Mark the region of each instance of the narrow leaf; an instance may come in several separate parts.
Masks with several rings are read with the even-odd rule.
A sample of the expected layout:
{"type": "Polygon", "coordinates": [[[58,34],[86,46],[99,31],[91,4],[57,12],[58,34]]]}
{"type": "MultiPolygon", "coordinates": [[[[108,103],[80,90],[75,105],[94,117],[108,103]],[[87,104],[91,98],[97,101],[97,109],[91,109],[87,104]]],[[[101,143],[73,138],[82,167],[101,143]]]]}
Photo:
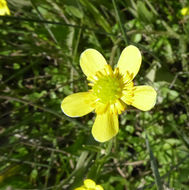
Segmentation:
{"type": "Polygon", "coordinates": [[[117,20],[122,34],[125,42],[126,46],[128,45],[128,40],[127,36],[126,31],[123,24],[120,16],[119,11],[117,7],[116,2],[117,1],[113,0],[112,1],[116,15],[117,20]]]}
{"type": "Polygon", "coordinates": [[[154,175],[155,181],[157,188],[157,190],[162,190],[163,188],[163,187],[160,176],[157,165],[156,161],[150,146],[147,134],[146,135],[146,144],[148,152],[150,156],[150,160],[152,171],[154,175]]]}

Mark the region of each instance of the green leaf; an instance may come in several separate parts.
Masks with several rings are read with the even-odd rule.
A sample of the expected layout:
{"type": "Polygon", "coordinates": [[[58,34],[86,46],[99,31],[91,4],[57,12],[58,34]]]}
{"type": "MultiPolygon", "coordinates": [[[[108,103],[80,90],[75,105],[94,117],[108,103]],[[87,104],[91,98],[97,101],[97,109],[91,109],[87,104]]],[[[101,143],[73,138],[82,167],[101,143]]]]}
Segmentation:
{"type": "Polygon", "coordinates": [[[149,11],[144,2],[143,1],[139,1],[137,2],[137,6],[138,18],[140,19],[144,22],[147,23],[151,23],[151,24],[153,23],[155,19],[155,15],[153,15],[153,13],[149,11]]]}
{"type": "Polygon", "coordinates": [[[150,162],[151,166],[155,181],[157,188],[157,190],[162,190],[163,188],[163,187],[160,176],[157,165],[156,161],[151,148],[149,142],[147,134],[146,135],[146,144],[147,148],[150,158],[150,162]]]}
{"type": "Polygon", "coordinates": [[[80,19],[83,18],[83,12],[77,7],[71,5],[67,5],[66,8],[69,13],[80,19]]]}

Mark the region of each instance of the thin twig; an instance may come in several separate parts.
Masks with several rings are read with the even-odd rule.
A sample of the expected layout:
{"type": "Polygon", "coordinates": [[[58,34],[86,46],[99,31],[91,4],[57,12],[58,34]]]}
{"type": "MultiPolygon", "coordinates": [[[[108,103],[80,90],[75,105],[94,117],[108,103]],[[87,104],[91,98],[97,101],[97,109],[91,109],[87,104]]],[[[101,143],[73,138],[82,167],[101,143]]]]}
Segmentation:
{"type": "Polygon", "coordinates": [[[27,164],[32,166],[36,166],[48,168],[49,166],[45,164],[38,163],[34,162],[26,161],[13,158],[9,158],[5,156],[0,156],[0,159],[5,160],[6,160],[18,163],[23,164],[27,164]]]}
{"type": "Polygon", "coordinates": [[[178,72],[175,76],[169,87],[171,89],[175,83],[179,75],[188,74],[189,74],[189,72],[178,72]]]}
{"type": "Polygon", "coordinates": [[[46,151],[56,152],[68,155],[69,153],[65,151],[52,148],[46,147],[36,144],[29,143],[23,142],[21,142],[21,144],[25,144],[24,145],[33,147],[38,149],[42,149],[46,151]]]}

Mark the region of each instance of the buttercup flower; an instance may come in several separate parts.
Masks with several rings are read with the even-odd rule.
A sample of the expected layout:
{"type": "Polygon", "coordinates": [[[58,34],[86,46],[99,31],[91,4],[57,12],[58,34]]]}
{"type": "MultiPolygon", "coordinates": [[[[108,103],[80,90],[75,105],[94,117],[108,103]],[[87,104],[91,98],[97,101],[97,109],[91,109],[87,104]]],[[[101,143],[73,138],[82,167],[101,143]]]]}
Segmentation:
{"type": "Polygon", "coordinates": [[[145,85],[141,86],[134,86],[133,80],[140,68],[142,59],[141,54],[137,47],[130,45],[123,50],[117,64],[117,66],[113,72],[111,66],[107,64],[104,58],[97,50],[93,49],[88,49],[84,51],[81,55],[80,60],[80,65],[89,82],[88,85],[92,88],[87,92],[81,92],[73,94],[68,96],[62,101],[61,106],[62,111],[67,115],[71,117],[78,117],[86,115],[94,110],[96,112],[97,116],[93,125],[92,130],[92,134],[95,139],[100,142],[104,142],[109,140],[117,134],[119,126],[118,121],[118,114],[121,114],[127,107],[127,105],[131,105],[141,110],[146,111],[150,110],[155,104],[156,100],[156,91],[150,86],[145,85]]]}
{"type": "Polygon", "coordinates": [[[7,15],[5,14],[10,15],[10,11],[7,5],[6,0],[0,0],[0,15],[2,16],[3,15],[7,15]]]}
{"type": "Polygon", "coordinates": [[[184,16],[189,15],[189,8],[187,7],[185,7],[181,9],[181,14],[184,16]]]}
{"type": "Polygon", "coordinates": [[[84,180],[84,185],[80,187],[75,189],[76,190],[104,190],[102,186],[98,185],[96,185],[96,184],[93,180],[89,179],[85,179],[87,180],[84,180]]]}

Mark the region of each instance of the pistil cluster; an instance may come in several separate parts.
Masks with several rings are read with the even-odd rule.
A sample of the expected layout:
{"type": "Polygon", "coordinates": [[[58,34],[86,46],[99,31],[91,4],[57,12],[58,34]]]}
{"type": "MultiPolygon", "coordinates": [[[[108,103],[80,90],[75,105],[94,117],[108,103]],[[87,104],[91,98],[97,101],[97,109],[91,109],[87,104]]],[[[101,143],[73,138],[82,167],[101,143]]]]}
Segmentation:
{"type": "Polygon", "coordinates": [[[104,104],[104,109],[98,109],[94,110],[98,113],[102,113],[102,110],[105,111],[109,106],[110,108],[112,113],[120,114],[124,111],[126,106],[125,101],[128,105],[131,104],[133,95],[133,88],[134,90],[132,79],[132,75],[128,72],[124,75],[123,75],[119,72],[119,68],[115,68],[114,72],[110,65],[106,65],[104,69],[102,71],[98,71],[94,76],[89,76],[88,79],[90,81],[89,86],[93,87],[92,88],[91,91],[96,97],[96,104],[104,104]]]}

